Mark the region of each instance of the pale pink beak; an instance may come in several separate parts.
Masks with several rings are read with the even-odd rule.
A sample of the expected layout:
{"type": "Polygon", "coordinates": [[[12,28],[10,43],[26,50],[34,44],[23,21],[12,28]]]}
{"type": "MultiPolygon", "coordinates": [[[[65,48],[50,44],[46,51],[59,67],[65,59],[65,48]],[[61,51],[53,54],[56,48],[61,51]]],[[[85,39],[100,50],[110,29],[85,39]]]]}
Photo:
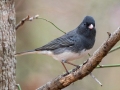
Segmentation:
{"type": "Polygon", "coordinates": [[[95,28],[94,27],[93,24],[90,24],[88,28],[91,29],[95,28]]]}

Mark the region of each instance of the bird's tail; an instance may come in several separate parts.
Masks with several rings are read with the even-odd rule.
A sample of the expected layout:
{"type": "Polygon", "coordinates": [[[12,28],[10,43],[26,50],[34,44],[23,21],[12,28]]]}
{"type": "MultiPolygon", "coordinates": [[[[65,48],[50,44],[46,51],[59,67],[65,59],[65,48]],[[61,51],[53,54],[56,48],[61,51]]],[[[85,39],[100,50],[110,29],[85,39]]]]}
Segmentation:
{"type": "Polygon", "coordinates": [[[26,51],[14,54],[16,55],[14,56],[19,56],[28,54],[32,54],[36,52],[35,50],[29,50],[31,51],[26,51]]]}

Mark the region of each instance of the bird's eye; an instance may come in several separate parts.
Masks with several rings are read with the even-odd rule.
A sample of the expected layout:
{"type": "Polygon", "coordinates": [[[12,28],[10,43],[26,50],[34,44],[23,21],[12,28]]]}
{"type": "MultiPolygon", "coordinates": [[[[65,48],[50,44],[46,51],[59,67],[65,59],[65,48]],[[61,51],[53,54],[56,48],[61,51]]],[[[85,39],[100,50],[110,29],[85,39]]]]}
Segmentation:
{"type": "Polygon", "coordinates": [[[86,25],[86,23],[83,24],[86,25]]]}

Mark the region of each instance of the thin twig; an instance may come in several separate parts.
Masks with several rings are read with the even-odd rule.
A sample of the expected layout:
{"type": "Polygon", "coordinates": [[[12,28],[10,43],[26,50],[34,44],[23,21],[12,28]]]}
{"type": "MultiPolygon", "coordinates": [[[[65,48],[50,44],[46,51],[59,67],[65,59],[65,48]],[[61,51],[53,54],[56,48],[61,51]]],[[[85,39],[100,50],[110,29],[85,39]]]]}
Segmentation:
{"type": "Polygon", "coordinates": [[[95,68],[105,68],[116,67],[120,67],[120,64],[112,64],[110,65],[103,65],[99,66],[99,65],[95,68]]]}
{"type": "Polygon", "coordinates": [[[18,90],[22,90],[19,84],[16,84],[16,85],[18,89],[18,90]]]}
{"type": "Polygon", "coordinates": [[[46,21],[50,23],[54,26],[59,30],[65,34],[67,33],[65,32],[59,28],[52,22],[44,18],[38,17],[37,19],[45,20],[46,21]]]}
{"type": "Polygon", "coordinates": [[[118,46],[114,48],[109,51],[109,53],[110,53],[119,49],[120,49],[120,46],[118,46]]]}
{"type": "Polygon", "coordinates": [[[102,85],[102,84],[91,72],[90,75],[98,84],[100,84],[101,87],[102,85]]]}
{"type": "MultiPolygon", "coordinates": [[[[102,86],[102,85],[98,79],[91,73],[90,74],[90,75],[96,82],[102,86]]],[[[88,53],[89,57],[91,56],[90,53],[88,53]]],[[[102,65],[97,65],[100,66],[102,65]]],[[[82,65],[81,66],[82,68],[82,65]]]]}
{"type": "MultiPolygon", "coordinates": [[[[104,68],[109,68],[112,67],[110,68],[115,67],[120,67],[120,64],[111,64],[109,65],[99,65],[95,68],[97,69],[104,68]]],[[[81,67],[83,65],[78,65],[81,67]]],[[[73,70],[68,70],[71,71],[73,70]]]]}

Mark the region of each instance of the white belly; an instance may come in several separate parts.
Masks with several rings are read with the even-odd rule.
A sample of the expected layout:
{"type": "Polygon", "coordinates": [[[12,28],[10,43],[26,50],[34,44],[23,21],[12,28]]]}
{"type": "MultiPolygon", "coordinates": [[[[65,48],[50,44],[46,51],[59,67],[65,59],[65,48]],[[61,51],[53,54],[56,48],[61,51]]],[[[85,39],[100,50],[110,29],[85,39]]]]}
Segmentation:
{"type": "Polygon", "coordinates": [[[50,51],[43,51],[37,53],[46,54],[53,57],[54,59],[60,61],[65,60],[69,61],[73,60],[78,59],[89,53],[90,50],[84,50],[79,53],[75,53],[68,51],[65,52],[60,54],[55,55],[50,51]]]}

